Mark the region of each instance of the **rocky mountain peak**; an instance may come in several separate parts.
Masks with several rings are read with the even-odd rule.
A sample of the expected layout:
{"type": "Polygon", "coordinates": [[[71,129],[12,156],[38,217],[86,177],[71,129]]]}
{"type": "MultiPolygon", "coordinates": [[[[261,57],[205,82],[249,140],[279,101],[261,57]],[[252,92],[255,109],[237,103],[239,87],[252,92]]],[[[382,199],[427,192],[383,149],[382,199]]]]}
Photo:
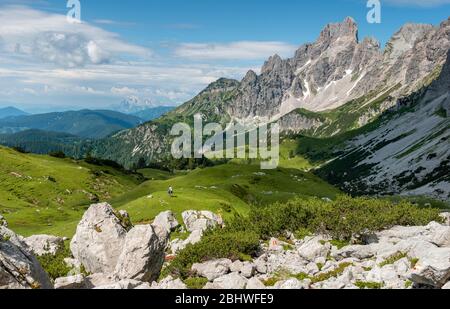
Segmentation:
{"type": "Polygon", "coordinates": [[[321,42],[330,44],[335,41],[342,38],[347,38],[356,43],[358,42],[358,27],[354,19],[348,16],[343,22],[339,23],[331,23],[326,26],[322,31],[320,35],[319,40],[321,42]]]}
{"type": "Polygon", "coordinates": [[[427,33],[433,29],[433,26],[428,24],[416,24],[408,23],[403,26],[398,32],[396,32],[388,42],[386,46],[386,54],[390,54],[389,55],[391,59],[396,59],[406,51],[410,50],[414,46],[415,42],[423,37],[427,33]]]}
{"type": "Polygon", "coordinates": [[[263,74],[270,71],[276,70],[281,67],[283,61],[281,57],[277,54],[275,54],[268,59],[263,66],[261,71],[263,74]]]}
{"type": "Polygon", "coordinates": [[[379,41],[375,38],[371,37],[365,37],[361,44],[367,49],[374,49],[378,51],[379,50],[381,46],[379,41]]]}
{"type": "Polygon", "coordinates": [[[224,78],[220,78],[214,82],[209,85],[208,86],[204,91],[205,92],[225,91],[227,91],[233,88],[236,88],[239,84],[238,80],[224,78]]]}
{"type": "Polygon", "coordinates": [[[242,81],[242,84],[252,84],[257,81],[257,75],[253,70],[249,70],[245,76],[242,81]]]}

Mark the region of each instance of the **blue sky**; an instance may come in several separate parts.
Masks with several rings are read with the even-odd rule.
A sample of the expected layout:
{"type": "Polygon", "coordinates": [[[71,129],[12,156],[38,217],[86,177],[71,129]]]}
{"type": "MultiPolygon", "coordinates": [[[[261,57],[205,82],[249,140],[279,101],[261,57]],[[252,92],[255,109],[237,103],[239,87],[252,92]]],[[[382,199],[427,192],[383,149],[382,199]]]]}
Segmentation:
{"type": "Polygon", "coordinates": [[[266,58],[276,53],[289,58],[302,43],[314,41],[327,23],[341,21],[348,16],[354,17],[359,26],[360,37],[373,36],[384,45],[391,35],[407,22],[437,24],[450,16],[450,0],[382,0],[382,24],[369,24],[366,20],[368,9],[364,0],[335,0],[313,1],[285,0],[232,0],[224,1],[202,0],[131,0],[127,1],[105,0],[80,0],[82,24],[68,24],[65,17],[67,10],[65,0],[0,0],[0,105],[13,105],[35,112],[53,110],[92,108],[106,108],[116,104],[128,96],[134,96],[151,102],[155,105],[177,105],[189,99],[209,83],[222,76],[240,79],[249,69],[258,70],[266,58]]]}

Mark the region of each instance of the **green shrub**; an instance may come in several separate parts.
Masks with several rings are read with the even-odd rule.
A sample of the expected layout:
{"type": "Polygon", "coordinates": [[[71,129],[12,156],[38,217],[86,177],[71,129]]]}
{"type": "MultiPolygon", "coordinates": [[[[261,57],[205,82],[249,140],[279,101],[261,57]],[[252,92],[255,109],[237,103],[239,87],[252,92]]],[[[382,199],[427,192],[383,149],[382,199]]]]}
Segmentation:
{"type": "Polygon", "coordinates": [[[417,225],[425,225],[434,220],[440,221],[439,213],[439,209],[420,209],[416,207],[408,202],[393,203],[384,199],[354,198],[346,196],[339,196],[337,200],[324,207],[318,214],[320,219],[315,222],[322,222],[315,226],[316,231],[325,233],[337,240],[350,240],[355,236],[371,233],[392,227],[396,225],[410,226],[417,225]]]}
{"type": "Polygon", "coordinates": [[[166,274],[171,274],[175,276],[179,276],[183,278],[187,278],[191,275],[190,270],[193,264],[215,259],[226,258],[233,260],[237,260],[244,256],[254,256],[259,248],[259,238],[255,233],[239,232],[232,232],[224,230],[214,230],[206,234],[199,243],[192,245],[188,245],[185,249],[180,252],[174,260],[167,268],[166,274]]]}
{"type": "Polygon", "coordinates": [[[346,268],[353,265],[352,263],[341,263],[336,269],[328,272],[319,274],[311,279],[312,283],[316,283],[325,281],[330,279],[331,278],[338,277],[343,274],[346,268]]]}
{"type": "Polygon", "coordinates": [[[372,282],[368,282],[358,281],[354,284],[360,289],[380,289],[384,286],[383,285],[382,283],[372,282]]]}
{"type": "Polygon", "coordinates": [[[346,268],[353,265],[352,263],[342,263],[335,269],[331,271],[324,273],[319,274],[311,279],[312,281],[312,283],[316,283],[325,281],[330,279],[331,278],[338,277],[343,274],[346,268]]]}
{"type": "Polygon", "coordinates": [[[57,158],[61,158],[62,159],[66,158],[66,156],[64,152],[60,151],[56,151],[52,152],[49,152],[49,156],[57,158]]]}
{"type": "Polygon", "coordinates": [[[408,256],[406,255],[408,254],[401,252],[399,252],[389,257],[378,266],[383,267],[387,265],[391,265],[400,260],[408,256]]]}
{"type": "Polygon", "coordinates": [[[347,244],[353,237],[378,231],[398,225],[408,226],[413,225],[425,225],[432,221],[440,221],[439,210],[434,208],[424,209],[417,208],[409,202],[403,201],[396,203],[384,199],[358,198],[352,198],[348,196],[340,196],[335,201],[327,202],[316,198],[304,199],[298,198],[283,204],[278,203],[263,207],[252,207],[248,218],[238,217],[230,221],[230,226],[233,230],[244,231],[254,231],[263,239],[268,239],[272,237],[282,237],[286,231],[293,231],[300,240],[311,233],[322,233],[327,234],[337,241],[334,245],[341,247],[347,244]]]}
{"type": "Polygon", "coordinates": [[[69,248],[66,246],[57,252],[56,255],[47,254],[42,256],[38,256],[37,258],[43,268],[48,274],[50,278],[54,280],[58,278],[67,276],[71,269],[64,261],[65,258],[71,257],[71,253],[69,248]]]}
{"type": "Polygon", "coordinates": [[[203,289],[206,284],[208,283],[208,279],[204,278],[196,277],[190,277],[192,278],[187,278],[184,282],[189,289],[193,289],[198,290],[203,289]]]}

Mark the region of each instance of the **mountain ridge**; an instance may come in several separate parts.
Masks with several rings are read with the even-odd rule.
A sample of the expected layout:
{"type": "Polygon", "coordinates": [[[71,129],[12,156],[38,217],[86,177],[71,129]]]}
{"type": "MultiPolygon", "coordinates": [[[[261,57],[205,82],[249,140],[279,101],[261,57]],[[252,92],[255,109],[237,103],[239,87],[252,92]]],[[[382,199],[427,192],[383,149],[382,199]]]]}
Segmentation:
{"type": "Polygon", "coordinates": [[[127,115],[117,112],[106,110],[86,110],[75,111],[59,112],[12,117],[0,120],[0,132],[5,133],[14,133],[31,129],[36,129],[46,131],[63,132],[85,138],[103,138],[115,132],[131,128],[143,123],[141,119],[131,115],[127,115]]]}

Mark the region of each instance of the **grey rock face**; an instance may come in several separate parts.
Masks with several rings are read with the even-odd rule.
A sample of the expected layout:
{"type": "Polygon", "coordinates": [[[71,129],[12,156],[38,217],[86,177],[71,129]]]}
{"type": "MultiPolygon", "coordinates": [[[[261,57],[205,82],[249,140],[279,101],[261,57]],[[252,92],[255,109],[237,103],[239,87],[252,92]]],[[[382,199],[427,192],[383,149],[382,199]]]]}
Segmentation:
{"type": "Polygon", "coordinates": [[[40,256],[47,254],[55,255],[58,251],[64,248],[64,242],[63,238],[53,236],[45,235],[34,235],[24,239],[24,240],[31,250],[35,255],[40,256]]]}
{"type": "Polygon", "coordinates": [[[70,277],[57,278],[55,281],[55,289],[86,289],[87,287],[85,279],[83,275],[79,274],[80,275],[68,276],[70,277]]]}
{"type": "Polygon", "coordinates": [[[280,281],[275,284],[274,288],[277,289],[283,290],[283,289],[287,290],[291,289],[295,290],[296,288],[297,290],[304,289],[309,289],[311,282],[310,280],[299,281],[299,280],[293,278],[284,281],[280,281]]]}
{"type": "Polygon", "coordinates": [[[186,227],[189,232],[191,232],[199,230],[204,231],[209,228],[215,227],[215,226],[224,224],[222,218],[209,211],[196,211],[190,210],[192,211],[186,211],[182,213],[183,220],[186,227]]]}
{"type": "Polygon", "coordinates": [[[410,257],[418,259],[418,261],[414,268],[409,275],[410,280],[416,283],[431,286],[436,288],[440,288],[446,284],[450,279],[450,248],[439,248],[429,243],[424,244],[418,243],[410,250],[408,254],[410,257]]]}
{"type": "Polygon", "coordinates": [[[232,264],[232,261],[225,259],[218,259],[220,260],[209,261],[201,264],[197,263],[192,266],[192,271],[196,273],[200,276],[207,278],[209,281],[213,281],[218,278],[228,273],[232,264]]]}
{"type": "Polygon", "coordinates": [[[28,247],[22,239],[14,233],[3,226],[0,226],[0,289],[53,289],[53,286],[48,276],[34,255],[30,251],[28,247]]]}
{"type": "Polygon", "coordinates": [[[162,213],[161,213],[157,216],[152,224],[154,226],[159,226],[163,228],[169,233],[174,231],[179,225],[179,224],[174,215],[172,211],[167,211],[162,213]]]}
{"type": "Polygon", "coordinates": [[[169,238],[169,234],[167,233],[161,237],[151,225],[145,225],[137,226],[130,230],[126,236],[122,252],[119,257],[115,269],[115,273],[119,279],[131,279],[146,282],[151,282],[157,279],[164,262],[165,251],[169,238]]]}
{"type": "Polygon", "coordinates": [[[108,285],[100,286],[93,289],[108,290],[122,290],[141,289],[149,289],[151,288],[149,284],[145,282],[142,282],[134,280],[125,279],[108,285]]]}
{"type": "Polygon", "coordinates": [[[127,234],[127,230],[116,214],[114,209],[109,205],[105,203],[101,204],[92,205],[86,212],[78,225],[76,233],[71,242],[70,248],[74,257],[83,264],[88,272],[95,273],[112,273],[115,269],[119,257],[122,251],[127,234]]]}
{"type": "Polygon", "coordinates": [[[179,279],[174,279],[173,277],[169,276],[158,283],[154,282],[151,287],[151,289],[156,289],[175,290],[183,290],[187,289],[187,286],[179,279]]]}
{"type": "Polygon", "coordinates": [[[211,282],[207,283],[204,289],[245,289],[247,285],[248,281],[247,279],[236,273],[230,273],[232,274],[225,275],[216,279],[211,283],[211,282]]]}
{"type": "Polygon", "coordinates": [[[303,245],[301,245],[298,249],[298,254],[304,259],[311,262],[315,261],[318,257],[327,257],[327,256],[331,249],[331,245],[328,243],[322,244],[323,238],[319,237],[312,237],[306,239],[303,245]]]}

